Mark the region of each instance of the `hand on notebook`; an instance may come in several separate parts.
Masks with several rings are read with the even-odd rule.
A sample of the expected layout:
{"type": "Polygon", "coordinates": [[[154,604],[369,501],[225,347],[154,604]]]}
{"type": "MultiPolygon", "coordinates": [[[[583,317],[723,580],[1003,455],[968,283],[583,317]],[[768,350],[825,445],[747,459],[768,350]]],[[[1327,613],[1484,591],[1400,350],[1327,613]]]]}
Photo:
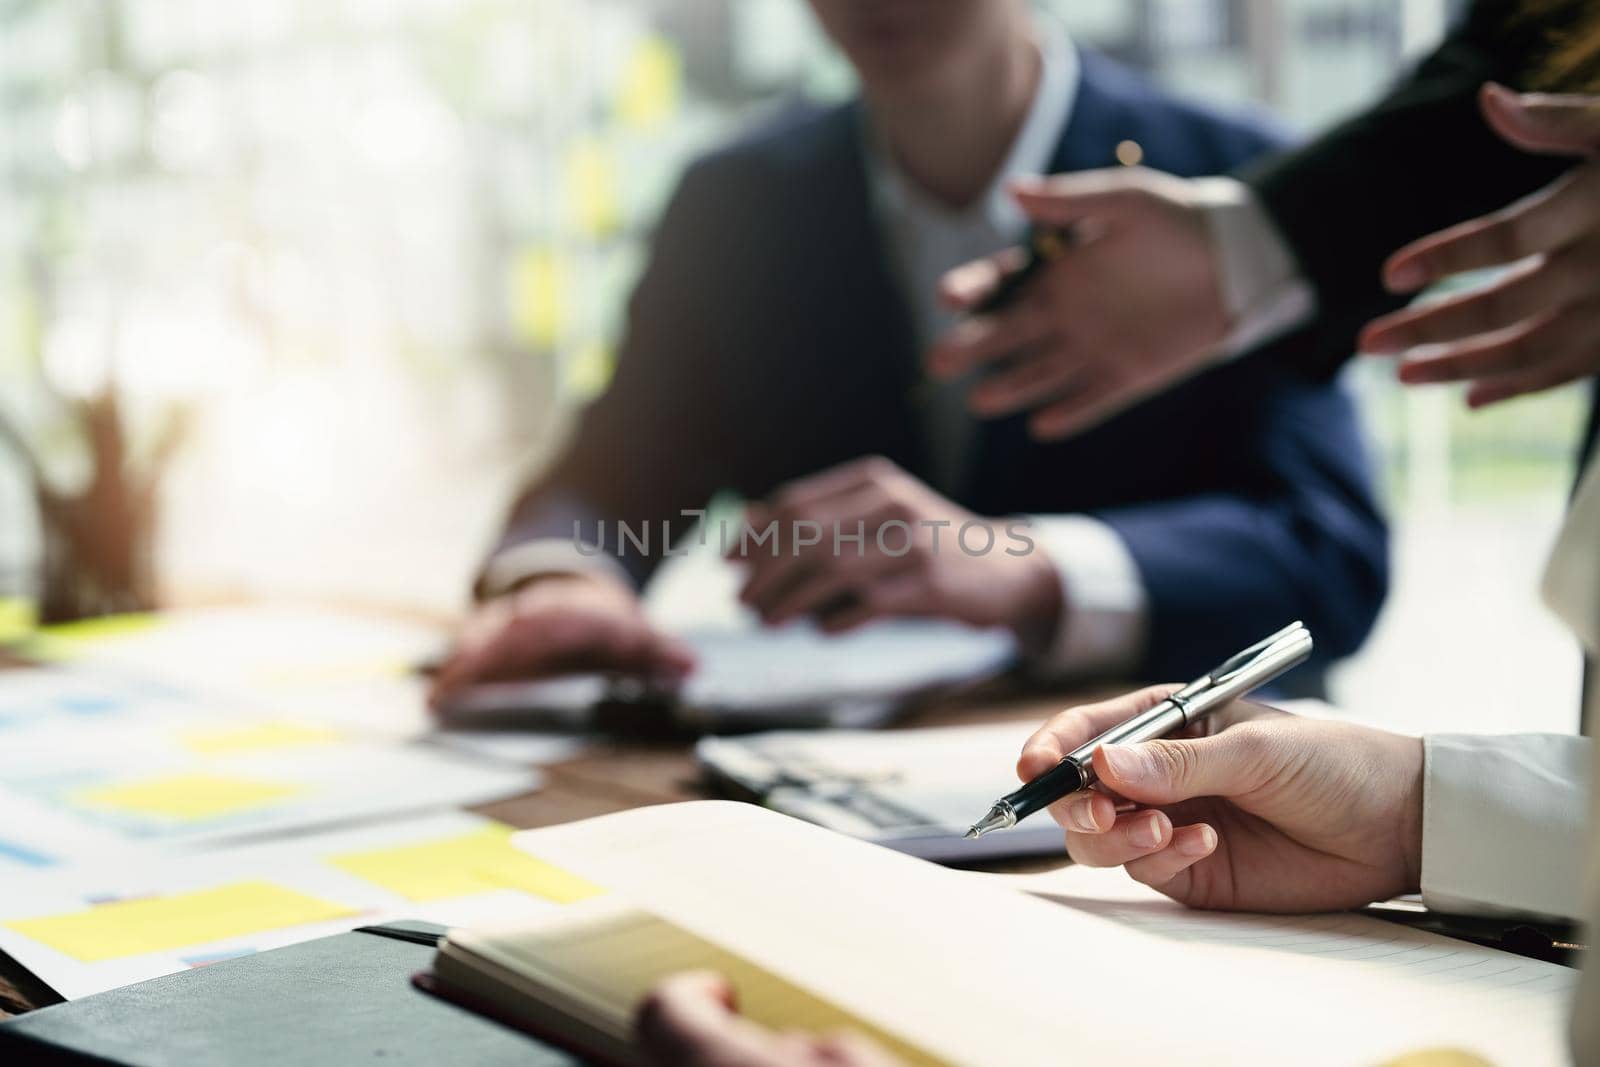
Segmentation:
{"type": "MultiPolygon", "coordinates": [[[[1124,866],[1132,877],[1187,905],[1205,909],[1297,912],[1342,909],[1419,890],[1422,804],[1422,741],[1347,723],[1302,718],[1239,701],[1200,724],[1206,736],[1102,747],[1093,758],[1102,789],[1072,796],[1051,807],[1074,861],[1090,866],[1124,866]],[[1110,792],[1138,806],[1119,813],[1110,792]]],[[[1057,714],[1028,740],[1017,766],[1024,781],[1054,766],[1063,754],[1162,698],[1175,687],[1159,687],[1057,714]]]]}
{"type": "Polygon", "coordinates": [[[750,506],[742,542],[731,547],[728,558],[745,562],[750,570],[740,598],[773,626],[799,618],[815,618],[822,630],[839,633],[880,617],[926,617],[952,619],[976,626],[1008,626],[1027,644],[1049,639],[1060,613],[1060,583],[1046,554],[1027,537],[1024,524],[983,519],[955,505],[889,460],[870,456],[785,485],[769,501],[750,506]],[[774,540],[756,541],[772,528],[774,540]]]}
{"type": "Polygon", "coordinates": [[[668,979],[642,1004],[637,1021],[638,1042],[658,1067],[898,1067],[898,1061],[864,1038],[849,1034],[817,1036],[797,1033],[776,1034],[738,1015],[731,986],[715,974],[687,973],[668,979]]]}
{"type": "Polygon", "coordinates": [[[1385,266],[1384,279],[1394,292],[1413,293],[1447,276],[1481,268],[1521,263],[1494,284],[1438,302],[1393,313],[1369,324],[1360,339],[1363,352],[1400,355],[1399,378],[1408,384],[1471,380],[1466,400],[1473,408],[1573,381],[1600,372],[1600,347],[1593,344],[1600,322],[1600,96],[1521,95],[1493,84],[1484,87],[1480,104],[1489,123],[1504,140],[1528,152],[1591,157],[1545,189],[1493,213],[1424,237],[1395,253],[1385,266]]]}
{"type": "MultiPolygon", "coordinates": [[[[1222,293],[1220,259],[1205,217],[1186,180],[1140,168],[1114,168],[1027,180],[1012,186],[1018,204],[1036,225],[1073,230],[1078,240],[1024,288],[1016,302],[996,313],[968,318],[956,325],[930,349],[926,361],[931,374],[944,379],[959,378],[981,368],[998,368],[971,388],[970,408],[985,419],[1031,411],[1028,428],[1037,439],[1059,439],[1080,431],[1204,366],[1225,338],[1230,324],[1222,293]]],[[[1018,260],[1014,250],[956,268],[943,279],[942,294],[955,309],[977,306],[1018,260]]]]}
{"type": "Polygon", "coordinates": [[[651,677],[680,678],[693,668],[693,654],[680,642],[652,627],[633,591],[617,581],[600,575],[562,575],[541,577],[515,591],[482,604],[466,623],[453,653],[437,675],[429,700],[438,709],[473,684],[489,681],[546,677],[581,671],[615,671],[651,677]]]}

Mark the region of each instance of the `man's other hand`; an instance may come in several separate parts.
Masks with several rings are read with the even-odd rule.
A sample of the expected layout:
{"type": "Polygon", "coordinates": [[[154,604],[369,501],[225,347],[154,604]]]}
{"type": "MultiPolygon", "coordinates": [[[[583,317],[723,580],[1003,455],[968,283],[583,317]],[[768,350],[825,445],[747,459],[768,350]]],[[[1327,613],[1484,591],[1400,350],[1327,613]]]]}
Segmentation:
{"type": "Polygon", "coordinates": [[[1385,283],[1395,292],[1412,293],[1453,274],[1489,267],[1512,267],[1489,286],[1427,305],[1405,309],[1371,322],[1362,333],[1361,348],[1368,353],[1400,355],[1399,378],[1405,384],[1468,381],[1467,402],[1474,409],[1600,373],[1600,96],[1521,94],[1491,83],[1480,96],[1487,123],[1507,142],[1527,152],[1589,158],[1551,185],[1500,210],[1419,239],[1396,252],[1384,267],[1385,283]]]}
{"type": "Polygon", "coordinates": [[[429,702],[437,710],[445,708],[464,691],[479,682],[543,678],[584,671],[613,671],[654,679],[679,679],[694,667],[693,654],[684,644],[652,627],[636,594],[616,579],[598,575],[554,574],[536,578],[516,590],[481,604],[465,624],[452,654],[435,678],[429,702]]]}
{"type": "Polygon", "coordinates": [[[841,632],[883,617],[947,618],[978,626],[1008,626],[1027,644],[1053,632],[1061,610],[1060,583],[1046,553],[1033,543],[1022,523],[983,519],[957,506],[890,461],[875,457],[852,461],[780,488],[768,501],[750,507],[740,543],[731,547],[729,557],[749,565],[740,598],[772,626],[801,618],[813,618],[826,632],[841,632]],[[754,541],[771,530],[770,540],[754,541]]]}

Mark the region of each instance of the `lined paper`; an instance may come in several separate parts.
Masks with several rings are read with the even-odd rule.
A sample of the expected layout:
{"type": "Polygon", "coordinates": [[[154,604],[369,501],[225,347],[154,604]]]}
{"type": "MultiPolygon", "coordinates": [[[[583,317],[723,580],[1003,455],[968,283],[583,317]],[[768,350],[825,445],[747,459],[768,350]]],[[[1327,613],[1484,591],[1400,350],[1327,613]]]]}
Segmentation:
{"type": "Polygon", "coordinates": [[[1464,986],[1481,992],[1512,991],[1566,995],[1577,986],[1578,970],[1524,957],[1352,912],[1312,915],[1273,915],[1198,911],[1185,908],[1128,877],[1120,870],[1071,867],[1040,875],[1008,876],[980,875],[1043,899],[1128,925],[1141,931],[1180,941],[1263,950],[1325,960],[1367,964],[1410,977],[1425,976],[1432,987],[1464,986]]]}

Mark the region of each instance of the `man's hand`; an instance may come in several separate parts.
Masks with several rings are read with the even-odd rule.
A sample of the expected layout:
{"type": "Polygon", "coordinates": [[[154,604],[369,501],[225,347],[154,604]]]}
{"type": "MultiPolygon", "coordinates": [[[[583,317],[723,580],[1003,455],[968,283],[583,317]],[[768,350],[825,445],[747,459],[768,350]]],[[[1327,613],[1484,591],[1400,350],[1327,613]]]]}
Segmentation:
{"type": "Polygon", "coordinates": [[[841,632],[882,616],[917,616],[955,619],[977,626],[1008,625],[1027,643],[1053,632],[1061,610],[1059,583],[1052,564],[1032,541],[1013,537],[1004,523],[981,519],[948,501],[890,461],[877,457],[847,463],[783,487],[767,502],[749,509],[743,541],[730,549],[729,557],[749,564],[749,574],[740,596],[770,625],[813,616],[824,631],[841,632]],[[754,542],[775,522],[775,541],[754,542]]]}
{"type": "Polygon", "coordinates": [[[689,648],[650,625],[634,592],[616,580],[596,575],[559,574],[539,577],[515,591],[480,605],[464,626],[456,648],[435,679],[429,701],[435,709],[444,708],[464,690],[478,682],[540,678],[581,671],[617,671],[652,678],[679,678],[691,671],[694,661],[689,648]]]}
{"type": "Polygon", "coordinates": [[[796,1033],[776,1034],[738,1015],[732,990],[725,980],[714,974],[690,973],[672,977],[659,986],[642,1005],[636,1023],[637,1041],[657,1067],[896,1067],[899,1062],[865,1039],[851,1034],[818,1036],[796,1033]]]}
{"type": "MultiPolygon", "coordinates": [[[[1202,210],[1192,203],[1191,186],[1180,178],[1140,168],[1115,168],[1012,183],[1017,202],[1036,225],[1073,230],[1074,242],[1025,287],[1016,302],[997,313],[972,317],[957,324],[926,355],[931,374],[949,380],[979,370],[989,371],[969,394],[972,411],[986,418],[1032,410],[1029,431],[1040,440],[1067,437],[1204,367],[1229,330],[1217,251],[1202,210]]],[[[943,295],[954,308],[972,309],[1020,261],[1016,249],[954,269],[943,280],[943,295]]]]}
{"type": "MultiPolygon", "coordinates": [[[[1306,719],[1238,701],[1200,724],[1208,735],[1100,748],[1093,758],[1100,786],[1056,803],[1050,813],[1066,831],[1066,847],[1075,861],[1092,867],[1123,865],[1132,877],[1189,906],[1206,909],[1305,912],[1348,908],[1418,890],[1420,882],[1423,753],[1421,740],[1344,723],[1306,719]],[[1114,795],[1137,806],[1119,813],[1114,795]]],[[[1028,781],[1054,766],[1064,755],[1112,725],[1154,705],[1175,687],[1159,687],[1060,713],[1032,736],[1019,758],[1018,775],[1028,781]]]]}
{"type": "Polygon", "coordinates": [[[1466,402],[1475,408],[1556,386],[1600,372],[1600,157],[1600,101],[1600,96],[1519,95],[1492,83],[1484,88],[1479,101],[1490,124],[1504,140],[1529,152],[1592,157],[1546,188],[1499,211],[1422,238],[1393,254],[1383,270],[1386,284],[1395,292],[1412,293],[1451,274],[1526,261],[1489,287],[1424,307],[1402,310],[1369,323],[1359,346],[1364,352],[1402,355],[1399,378],[1409,384],[1471,380],[1466,402]]]}

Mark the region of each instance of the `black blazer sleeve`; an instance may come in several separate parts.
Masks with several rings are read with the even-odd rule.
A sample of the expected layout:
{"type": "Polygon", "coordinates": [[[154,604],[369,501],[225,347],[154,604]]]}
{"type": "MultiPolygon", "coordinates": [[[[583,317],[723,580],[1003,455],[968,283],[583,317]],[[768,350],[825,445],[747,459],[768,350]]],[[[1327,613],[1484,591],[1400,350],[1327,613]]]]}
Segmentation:
{"type": "Polygon", "coordinates": [[[1252,186],[1294,252],[1302,272],[1314,288],[1318,303],[1315,343],[1291,348],[1298,366],[1322,374],[1333,374],[1354,350],[1357,333],[1367,321],[1406,302],[1383,289],[1379,272],[1386,257],[1409,241],[1504,206],[1554,179],[1571,163],[1522,153],[1500,140],[1483,120],[1477,102],[1478,89],[1489,79],[1519,87],[1530,56],[1538,50],[1538,29],[1519,25],[1511,18],[1517,5],[1499,0],[1478,0],[1446,42],[1376,104],[1295,151],[1243,169],[1238,176],[1252,186]]]}

